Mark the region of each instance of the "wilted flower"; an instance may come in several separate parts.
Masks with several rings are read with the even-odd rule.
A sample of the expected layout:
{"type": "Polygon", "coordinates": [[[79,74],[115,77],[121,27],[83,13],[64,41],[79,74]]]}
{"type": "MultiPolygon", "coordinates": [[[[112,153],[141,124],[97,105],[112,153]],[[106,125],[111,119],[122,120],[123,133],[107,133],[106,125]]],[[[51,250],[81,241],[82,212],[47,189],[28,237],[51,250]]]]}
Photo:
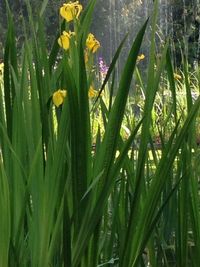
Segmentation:
{"type": "Polygon", "coordinates": [[[62,90],[61,89],[57,90],[57,91],[53,93],[53,95],[52,99],[55,106],[58,107],[62,104],[63,104],[64,99],[67,95],[67,91],[66,90],[62,90]]]}
{"type": "Polygon", "coordinates": [[[69,33],[65,31],[63,31],[62,35],[59,37],[58,42],[58,43],[63,49],[68,50],[70,45],[70,39],[73,34],[74,36],[74,33],[73,32],[69,32],[69,33]]]}
{"type": "Polygon", "coordinates": [[[145,55],[143,54],[139,55],[138,54],[137,60],[138,62],[144,59],[145,57],[145,55]]]}
{"type": "Polygon", "coordinates": [[[82,5],[78,3],[80,2],[79,1],[73,2],[70,1],[69,3],[64,3],[62,7],[60,9],[60,15],[68,22],[72,21],[74,18],[78,18],[80,14],[80,13],[82,10],[82,5]]]}
{"type": "Polygon", "coordinates": [[[99,67],[100,73],[103,77],[104,76],[107,74],[108,68],[108,67],[103,60],[103,58],[101,57],[99,57],[99,67]]]}
{"type": "Polygon", "coordinates": [[[92,85],[89,87],[88,96],[89,98],[93,98],[97,96],[98,94],[98,93],[94,88],[92,85]]]}
{"type": "Polygon", "coordinates": [[[86,45],[89,50],[93,53],[95,53],[98,49],[100,46],[100,45],[99,41],[95,38],[93,34],[89,33],[86,41],[86,45]]]}
{"type": "Polygon", "coordinates": [[[180,75],[176,73],[174,73],[174,79],[177,80],[181,80],[182,79],[181,75],[180,75]]]}

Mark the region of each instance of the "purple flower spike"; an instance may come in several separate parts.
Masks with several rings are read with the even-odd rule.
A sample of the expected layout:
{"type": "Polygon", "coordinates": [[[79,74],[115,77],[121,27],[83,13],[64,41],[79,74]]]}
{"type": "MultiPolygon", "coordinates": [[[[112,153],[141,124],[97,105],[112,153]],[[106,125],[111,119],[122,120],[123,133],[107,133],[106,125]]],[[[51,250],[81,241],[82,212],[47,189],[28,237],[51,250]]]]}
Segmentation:
{"type": "Polygon", "coordinates": [[[108,67],[104,61],[102,57],[99,57],[99,67],[100,73],[103,77],[104,76],[107,74],[108,68],[108,67]]]}

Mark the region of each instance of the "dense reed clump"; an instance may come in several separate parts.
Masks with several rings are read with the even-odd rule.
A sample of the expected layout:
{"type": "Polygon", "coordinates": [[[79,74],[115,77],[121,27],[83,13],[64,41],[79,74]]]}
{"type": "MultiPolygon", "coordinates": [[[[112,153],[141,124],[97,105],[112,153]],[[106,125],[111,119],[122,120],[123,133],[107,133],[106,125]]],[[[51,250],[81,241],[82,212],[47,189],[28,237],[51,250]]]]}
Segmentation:
{"type": "Polygon", "coordinates": [[[80,267],[113,266],[125,267],[152,266],[198,266],[200,258],[199,164],[198,129],[200,100],[199,93],[199,69],[194,74],[188,71],[187,61],[183,59],[183,70],[178,73],[174,71],[168,41],[163,48],[160,59],[156,60],[156,45],[155,40],[158,0],[154,0],[154,11],[150,19],[144,23],[137,35],[128,56],[118,86],[115,82],[115,66],[126,38],[122,42],[117,50],[109,67],[101,77],[99,90],[94,88],[98,83],[94,70],[95,55],[100,47],[100,43],[89,29],[96,0],[91,0],[84,9],[78,1],[65,3],[60,9],[61,29],[49,54],[47,49],[43,19],[43,14],[47,1],[44,1],[37,21],[33,21],[30,4],[27,0],[27,9],[29,13],[29,24],[25,26],[25,40],[19,56],[17,56],[12,15],[7,4],[8,22],[7,38],[4,49],[4,62],[0,67],[0,215],[0,267],[30,266],[35,267],[80,267]],[[140,54],[140,48],[148,24],[151,24],[151,44],[147,69],[147,80],[143,79],[138,63],[145,56],[140,54]],[[135,105],[140,108],[139,116],[134,110],[135,105]],[[128,96],[133,85],[135,89],[134,94],[128,96]],[[131,84],[134,76],[135,85],[131,84]]]}

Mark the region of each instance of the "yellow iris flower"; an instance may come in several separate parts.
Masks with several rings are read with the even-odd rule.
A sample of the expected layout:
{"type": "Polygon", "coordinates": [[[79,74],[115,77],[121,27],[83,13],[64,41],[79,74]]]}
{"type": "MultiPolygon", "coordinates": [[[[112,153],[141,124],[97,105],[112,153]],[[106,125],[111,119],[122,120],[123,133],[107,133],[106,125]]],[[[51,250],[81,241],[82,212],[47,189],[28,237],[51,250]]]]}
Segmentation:
{"type": "Polygon", "coordinates": [[[79,4],[79,1],[73,2],[70,1],[69,3],[64,3],[62,7],[60,9],[60,15],[68,22],[72,21],[73,19],[78,18],[83,8],[81,4],[79,4]]]}
{"type": "Polygon", "coordinates": [[[69,33],[65,31],[64,30],[62,34],[58,39],[58,43],[63,49],[68,50],[70,45],[70,39],[73,34],[74,36],[74,32],[69,32],[69,33]]]}
{"type": "Polygon", "coordinates": [[[89,50],[93,53],[95,53],[98,49],[100,46],[100,45],[99,41],[95,38],[93,34],[89,33],[86,41],[86,45],[89,50]]]}
{"type": "MultiPolygon", "coordinates": [[[[63,90],[59,89],[57,91],[53,93],[52,99],[53,103],[56,107],[58,107],[63,104],[65,97],[66,99],[67,94],[67,90],[63,90]]],[[[98,95],[98,91],[96,91],[92,85],[89,88],[88,92],[88,96],[89,98],[93,98],[97,96],[98,95]]]]}
{"type": "Polygon", "coordinates": [[[174,73],[174,79],[177,80],[181,80],[182,79],[181,75],[180,75],[176,73],[174,73]]]}
{"type": "Polygon", "coordinates": [[[140,61],[144,59],[145,57],[145,55],[143,54],[139,55],[138,54],[137,61],[140,61]]]}
{"type": "Polygon", "coordinates": [[[52,99],[55,106],[58,107],[63,104],[64,100],[64,99],[67,95],[67,91],[66,90],[62,90],[60,89],[55,92],[54,93],[52,99]]]}

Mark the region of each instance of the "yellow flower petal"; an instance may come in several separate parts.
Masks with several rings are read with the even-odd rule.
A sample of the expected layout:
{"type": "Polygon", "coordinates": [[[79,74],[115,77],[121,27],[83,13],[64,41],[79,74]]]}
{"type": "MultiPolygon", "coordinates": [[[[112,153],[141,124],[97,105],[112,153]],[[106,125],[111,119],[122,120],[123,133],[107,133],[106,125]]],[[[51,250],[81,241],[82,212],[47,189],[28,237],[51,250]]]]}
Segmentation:
{"type": "Polygon", "coordinates": [[[145,55],[143,54],[139,55],[138,54],[137,61],[140,61],[144,59],[145,57],[145,55]]]}
{"type": "Polygon", "coordinates": [[[181,80],[182,79],[181,75],[180,75],[176,73],[174,73],[174,79],[177,80],[181,80]]]}
{"type": "Polygon", "coordinates": [[[67,90],[59,90],[61,95],[62,95],[62,96],[64,99],[67,95],[67,90]]]}
{"type": "Polygon", "coordinates": [[[59,37],[58,42],[58,43],[63,49],[68,50],[70,45],[70,33],[68,33],[65,31],[63,31],[63,34],[59,37]]]}
{"type": "Polygon", "coordinates": [[[60,9],[60,15],[68,22],[72,21],[73,19],[78,18],[82,10],[82,6],[83,5],[79,4],[79,1],[73,2],[70,1],[70,2],[66,4],[65,2],[62,7],[60,9]]]}
{"type": "Polygon", "coordinates": [[[97,41],[93,34],[89,33],[86,41],[86,45],[89,50],[93,53],[95,53],[98,49],[100,46],[100,44],[98,40],[97,41]]]}
{"type": "Polygon", "coordinates": [[[66,90],[62,90],[60,89],[55,92],[54,93],[52,99],[55,106],[58,107],[62,104],[63,104],[64,99],[67,95],[67,91],[66,90]]]}

